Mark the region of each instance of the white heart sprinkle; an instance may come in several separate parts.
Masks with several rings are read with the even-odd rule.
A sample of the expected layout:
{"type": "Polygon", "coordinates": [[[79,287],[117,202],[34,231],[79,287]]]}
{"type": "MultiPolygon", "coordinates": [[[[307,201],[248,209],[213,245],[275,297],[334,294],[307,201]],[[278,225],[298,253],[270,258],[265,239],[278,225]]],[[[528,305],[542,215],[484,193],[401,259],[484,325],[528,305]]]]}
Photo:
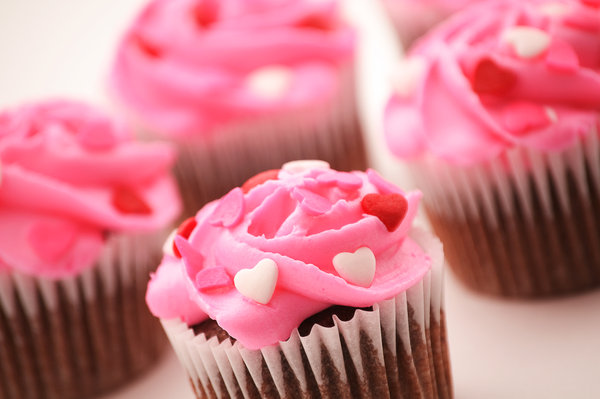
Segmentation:
{"type": "Polygon", "coordinates": [[[299,160],[285,163],[282,167],[282,170],[291,174],[297,174],[316,169],[330,169],[330,166],[328,162],[320,160],[299,160]]]}
{"type": "Polygon", "coordinates": [[[342,278],[348,282],[363,287],[369,287],[371,284],[374,278],[376,266],[376,260],[372,251],[367,247],[361,247],[353,253],[343,252],[336,255],[333,259],[333,265],[335,269],[342,278]]]}
{"type": "Polygon", "coordinates": [[[395,69],[392,78],[392,82],[395,93],[403,97],[410,97],[415,91],[424,75],[426,68],[426,61],[422,58],[417,56],[403,59],[395,69]]]}
{"type": "Polygon", "coordinates": [[[242,295],[262,304],[267,304],[271,300],[276,286],[278,275],[278,268],[276,262],[271,259],[266,258],[258,262],[254,268],[241,270],[234,276],[234,284],[236,288],[242,295]]]}
{"type": "Polygon", "coordinates": [[[537,28],[522,26],[517,26],[505,31],[502,38],[503,41],[511,44],[519,57],[527,59],[536,57],[548,49],[552,38],[545,32],[537,28]]]}
{"type": "Polygon", "coordinates": [[[177,233],[177,229],[174,229],[169,235],[165,242],[164,242],[162,250],[164,255],[167,255],[175,257],[174,251],[173,248],[174,243],[174,239],[177,233]]]}
{"type": "Polygon", "coordinates": [[[565,4],[559,3],[548,3],[540,6],[539,9],[542,14],[550,16],[560,16],[565,14],[569,11],[569,7],[565,4]]]}
{"type": "Polygon", "coordinates": [[[291,85],[293,75],[289,68],[280,66],[273,66],[260,68],[250,73],[246,79],[246,85],[253,93],[265,99],[272,100],[280,98],[288,91],[291,85]]]}

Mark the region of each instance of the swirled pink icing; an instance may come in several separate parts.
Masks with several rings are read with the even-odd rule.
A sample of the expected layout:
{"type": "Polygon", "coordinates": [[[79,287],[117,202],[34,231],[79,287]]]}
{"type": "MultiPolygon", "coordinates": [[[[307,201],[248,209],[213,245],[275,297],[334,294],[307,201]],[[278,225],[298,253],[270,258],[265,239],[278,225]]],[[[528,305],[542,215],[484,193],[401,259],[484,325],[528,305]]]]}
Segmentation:
{"type": "Polygon", "coordinates": [[[556,1],[528,0],[524,1],[494,1],[469,8],[435,30],[411,52],[405,64],[407,73],[399,79],[397,92],[389,101],[385,114],[385,132],[389,147],[398,157],[409,158],[427,153],[454,163],[468,165],[491,159],[511,148],[522,147],[546,152],[566,149],[577,140],[595,130],[598,124],[600,97],[600,10],[596,1],[556,1]]]}
{"type": "Polygon", "coordinates": [[[340,72],[353,58],[354,32],[339,19],[336,3],[332,1],[262,0],[153,0],[140,14],[126,33],[116,55],[111,82],[115,92],[129,108],[139,115],[144,124],[171,136],[210,135],[214,127],[236,121],[251,119],[262,115],[301,109],[317,109],[327,102],[338,90],[340,72]]]}
{"type": "Polygon", "coordinates": [[[345,173],[321,167],[302,170],[282,169],[276,178],[263,179],[245,192],[237,188],[221,199],[208,204],[197,213],[195,226],[188,238],[180,236],[174,240],[183,258],[168,253],[149,284],[146,300],[154,316],[167,319],[180,317],[190,325],[210,317],[247,348],[256,349],[287,339],[292,331],[306,318],[334,304],[358,307],[368,306],[391,297],[409,288],[422,279],[431,266],[431,259],[407,234],[417,211],[420,192],[404,193],[372,171],[345,173]],[[359,269],[374,266],[374,276],[360,283],[340,271],[339,265],[360,251],[373,254],[374,258],[364,257],[359,269]],[[251,284],[258,284],[260,289],[247,293],[239,275],[245,273],[251,284]],[[405,205],[404,209],[394,208],[389,198],[395,198],[405,205]],[[334,258],[343,252],[346,258],[335,263],[334,258]],[[277,270],[273,284],[273,261],[277,270]],[[187,286],[187,295],[182,294],[183,286],[187,286]],[[373,200],[365,205],[366,196],[373,200]]]}
{"type": "Polygon", "coordinates": [[[168,145],[160,143],[144,144],[133,141],[128,131],[113,123],[105,116],[87,105],[78,102],[53,100],[0,112],[0,271],[17,271],[26,274],[51,278],[63,278],[71,276],[92,265],[102,250],[106,232],[152,232],[168,227],[180,211],[180,202],[174,181],[168,172],[174,160],[174,150],[168,145]]]}

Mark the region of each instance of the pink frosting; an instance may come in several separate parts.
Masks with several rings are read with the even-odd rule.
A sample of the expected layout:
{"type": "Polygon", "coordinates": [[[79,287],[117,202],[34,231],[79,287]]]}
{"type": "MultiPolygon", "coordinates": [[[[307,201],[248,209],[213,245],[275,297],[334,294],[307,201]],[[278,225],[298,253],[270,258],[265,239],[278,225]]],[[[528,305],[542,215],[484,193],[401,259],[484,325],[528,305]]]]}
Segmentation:
{"type": "Polygon", "coordinates": [[[405,194],[381,178],[375,171],[345,173],[323,168],[292,172],[283,169],[276,180],[268,180],[245,193],[237,187],[224,197],[205,206],[195,217],[197,224],[187,240],[181,236],[174,239],[183,259],[167,254],[149,285],[146,300],[154,316],[167,319],[179,317],[192,324],[210,317],[247,348],[256,349],[287,339],[293,329],[308,317],[334,304],[357,307],[370,306],[406,290],[422,279],[431,266],[431,259],[407,234],[417,211],[420,193],[416,192],[405,194]],[[237,273],[245,269],[252,269],[264,259],[272,260],[277,264],[278,276],[271,299],[264,305],[242,294],[237,283],[237,273]],[[340,253],[353,253],[364,246],[375,256],[374,278],[370,284],[357,285],[341,277],[333,263],[333,258],[340,253]],[[405,199],[406,213],[396,226],[388,229],[379,217],[366,213],[361,203],[367,194],[398,195],[405,199]],[[187,295],[181,295],[183,284],[188,287],[187,295]]]}
{"type": "Polygon", "coordinates": [[[322,106],[337,92],[339,70],[353,59],[354,32],[339,20],[336,5],[333,1],[264,0],[154,0],[144,9],[127,32],[118,50],[112,76],[112,86],[125,103],[137,113],[146,124],[172,136],[209,135],[215,126],[277,112],[322,106]],[[256,92],[248,82],[248,78],[252,73],[268,67],[283,67],[290,72],[290,83],[283,86],[281,95],[270,97],[256,92]]]}
{"type": "Polygon", "coordinates": [[[405,76],[401,77],[400,89],[391,99],[385,112],[386,138],[392,152],[403,158],[416,157],[426,152],[450,162],[466,165],[489,160],[511,148],[522,147],[542,151],[556,151],[565,149],[597,128],[600,99],[600,11],[596,2],[526,0],[491,2],[469,8],[433,32],[410,53],[405,76]]]}
{"type": "Polygon", "coordinates": [[[170,146],[158,143],[144,144],[134,142],[127,131],[113,124],[103,115],[83,104],[69,101],[50,101],[0,113],[0,270],[14,270],[31,275],[53,278],[64,278],[75,274],[93,264],[103,247],[106,232],[154,231],[167,227],[180,212],[180,204],[176,186],[168,171],[174,160],[175,153],[170,146]]]}

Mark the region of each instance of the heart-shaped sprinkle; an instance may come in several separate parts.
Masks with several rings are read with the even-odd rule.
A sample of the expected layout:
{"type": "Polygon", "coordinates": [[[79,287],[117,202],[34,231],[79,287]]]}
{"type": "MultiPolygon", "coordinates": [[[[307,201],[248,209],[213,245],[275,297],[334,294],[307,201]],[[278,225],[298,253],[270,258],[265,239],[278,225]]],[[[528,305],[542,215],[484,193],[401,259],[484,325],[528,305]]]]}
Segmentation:
{"type": "Polygon", "coordinates": [[[321,183],[327,185],[336,185],[341,188],[347,190],[355,190],[360,188],[363,184],[362,179],[355,175],[351,173],[337,172],[332,173],[323,173],[316,177],[316,180],[321,183]]]}
{"type": "Polygon", "coordinates": [[[585,5],[594,8],[600,8],[600,0],[579,0],[585,5]]]}
{"type": "Polygon", "coordinates": [[[266,100],[273,100],[281,98],[290,89],[293,79],[293,75],[289,68],[281,66],[272,66],[257,69],[248,75],[246,79],[246,85],[252,93],[266,100]]]}
{"type": "Polygon", "coordinates": [[[202,0],[195,5],[192,10],[192,15],[194,20],[198,27],[205,29],[209,27],[218,20],[219,16],[219,0],[202,0]]]}
{"type": "Polygon", "coordinates": [[[343,252],[336,255],[333,259],[333,266],[340,276],[349,283],[367,288],[371,285],[375,275],[376,265],[376,260],[372,251],[367,247],[361,247],[353,253],[343,252]]]}
{"type": "Polygon", "coordinates": [[[326,198],[311,191],[302,188],[296,187],[291,193],[292,197],[298,202],[300,207],[303,211],[309,215],[316,216],[321,215],[329,211],[332,205],[330,201],[326,198]]]}
{"type": "Polygon", "coordinates": [[[119,212],[126,214],[134,214],[147,215],[152,213],[152,210],[148,204],[133,190],[127,187],[119,187],[114,189],[112,197],[112,204],[119,212]]]}
{"type": "Polygon", "coordinates": [[[176,237],[177,233],[177,229],[174,229],[169,235],[165,241],[162,248],[164,256],[165,255],[171,256],[175,257],[175,247],[174,238],[176,237]]]}
{"type": "Polygon", "coordinates": [[[32,225],[28,233],[28,240],[30,245],[39,258],[48,262],[56,262],[63,258],[63,257],[75,243],[77,236],[77,227],[71,223],[56,221],[54,222],[45,221],[39,222],[32,225]]]}
{"type": "Polygon", "coordinates": [[[559,72],[569,73],[573,73],[579,70],[580,66],[580,62],[579,57],[571,45],[567,42],[559,39],[554,39],[549,49],[545,59],[546,64],[549,68],[559,72]]]}
{"type": "Polygon", "coordinates": [[[215,226],[232,227],[238,224],[241,220],[245,208],[244,195],[241,188],[234,188],[220,200],[209,220],[209,223],[215,226]]]}
{"type": "Polygon", "coordinates": [[[260,173],[254,176],[249,179],[243,184],[241,188],[243,193],[247,193],[253,188],[266,182],[270,180],[277,180],[279,171],[277,168],[272,170],[268,170],[260,173]]]}
{"type": "Polygon", "coordinates": [[[237,290],[244,296],[262,304],[266,304],[270,302],[275,290],[278,276],[278,268],[276,262],[271,259],[266,258],[257,263],[255,267],[251,269],[244,269],[239,271],[234,278],[234,283],[237,290]]]}
{"type": "Polygon", "coordinates": [[[548,113],[547,108],[534,103],[528,102],[520,101],[509,105],[502,111],[502,124],[508,131],[517,136],[522,136],[534,130],[541,129],[551,124],[551,120],[548,113]]]}
{"type": "Polygon", "coordinates": [[[96,118],[88,121],[80,130],[77,137],[80,144],[87,149],[94,151],[104,151],[113,148],[118,142],[113,130],[114,128],[109,121],[103,118],[96,118]]]}
{"type": "Polygon", "coordinates": [[[229,289],[233,284],[231,277],[227,273],[225,268],[221,267],[212,267],[200,271],[196,276],[195,282],[196,288],[203,292],[217,290],[229,289]]]}
{"type": "Polygon", "coordinates": [[[537,28],[525,26],[517,26],[506,30],[502,36],[502,40],[511,44],[515,52],[520,58],[527,59],[535,58],[545,52],[549,47],[551,40],[550,36],[545,32],[537,28]]]}
{"type": "Polygon", "coordinates": [[[296,27],[303,28],[319,30],[324,31],[330,31],[332,28],[332,24],[329,18],[327,18],[322,15],[312,14],[302,19],[295,24],[296,27]]]}
{"type": "MultiPolygon", "coordinates": [[[[197,226],[197,222],[194,217],[190,217],[181,223],[176,232],[176,236],[180,236],[187,240],[190,236],[193,230],[197,226]]],[[[181,258],[181,255],[177,248],[173,242],[173,252],[176,257],[181,258]]]]}
{"type": "Polygon", "coordinates": [[[405,197],[399,194],[394,193],[392,194],[368,194],[362,199],[361,204],[363,211],[367,214],[375,216],[380,219],[382,223],[386,226],[387,230],[391,232],[397,228],[406,215],[408,208],[408,203],[405,197]]]}
{"type": "Polygon", "coordinates": [[[420,57],[414,56],[402,60],[394,72],[392,79],[392,82],[395,93],[401,97],[406,98],[412,96],[421,81],[426,70],[426,63],[424,59],[420,57]]]}
{"type": "Polygon", "coordinates": [[[303,173],[311,170],[318,169],[330,169],[330,165],[326,161],[318,160],[298,160],[285,163],[282,167],[282,170],[290,174],[294,174],[303,173]]]}
{"type": "Polygon", "coordinates": [[[186,268],[186,271],[189,276],[194,276],[202,270],[204,263],[204,258],[201,253],[194,249],[187,239],[180,236],[175,236],[174,240],[175,246],[180,254],[186,268]]]}
{"type": "Polygon", "coordinates": [[[472,88],[476,93],[481,94],[501,95],[510,91],[517,84],[517,77],[513,72],[498,65],[492,60],[488,58],[483,58],[477,65],[474,72],[472,84],[472,88]]]}

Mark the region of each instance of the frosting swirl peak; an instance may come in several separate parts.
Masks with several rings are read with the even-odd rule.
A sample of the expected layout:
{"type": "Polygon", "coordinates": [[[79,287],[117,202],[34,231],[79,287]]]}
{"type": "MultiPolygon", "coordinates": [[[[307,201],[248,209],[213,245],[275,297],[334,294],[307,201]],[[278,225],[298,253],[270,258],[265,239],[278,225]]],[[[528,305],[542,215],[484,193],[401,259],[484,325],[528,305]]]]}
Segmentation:
{"type": "Polygon", "coordinates": [[[335,1],[261,0],[153,0],[141,13],[125,35],[117,53],[112,76],[112,84],[119,96],[140,115],[144,122],[170,135],[187,136],[194,134],[210,135],[215,126],[279,111],[302,109],[326,103],[337,90],[339,70],[353,58],[354,32],[339,20],[335,1]]]}

